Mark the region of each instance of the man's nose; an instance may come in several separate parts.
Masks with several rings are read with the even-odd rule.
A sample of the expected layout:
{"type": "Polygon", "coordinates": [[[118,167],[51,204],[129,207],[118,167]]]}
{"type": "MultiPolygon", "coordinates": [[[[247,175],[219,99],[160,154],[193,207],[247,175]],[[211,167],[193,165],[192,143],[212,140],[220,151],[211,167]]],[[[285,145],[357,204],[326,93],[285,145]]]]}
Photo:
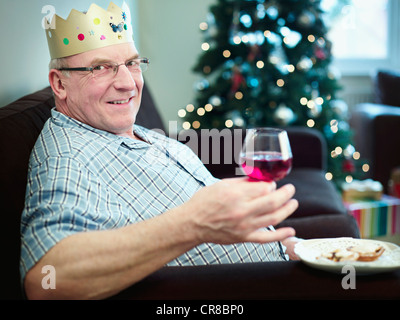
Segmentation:
{"type": "Polygon", "coordinates": [[[124,64],[120,64],[118,68],[115,75],[114,80],[114,86],[118,89],[133,90],[136,86],[136,82],[133,75],[124,64]]]}

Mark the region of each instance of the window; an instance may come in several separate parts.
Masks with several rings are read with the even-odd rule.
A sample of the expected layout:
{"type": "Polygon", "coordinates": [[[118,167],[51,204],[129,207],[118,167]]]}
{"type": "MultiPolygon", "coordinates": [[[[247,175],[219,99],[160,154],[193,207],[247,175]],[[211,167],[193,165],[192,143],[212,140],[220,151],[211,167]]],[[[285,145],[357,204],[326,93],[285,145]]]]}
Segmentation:
{"type": "Polygon", "coordinates": [[[400,35],[398,18],[400,11],[399,0],[322,0],[322,7],[327,13],[328,25],[330,29],[327,37],[333,42],[332,52],[334,59],[334,63],[341,71],[345,75],[358,75],[369,74],[378,68],[400,68],[400,43],[399,39],[400,35]]]}

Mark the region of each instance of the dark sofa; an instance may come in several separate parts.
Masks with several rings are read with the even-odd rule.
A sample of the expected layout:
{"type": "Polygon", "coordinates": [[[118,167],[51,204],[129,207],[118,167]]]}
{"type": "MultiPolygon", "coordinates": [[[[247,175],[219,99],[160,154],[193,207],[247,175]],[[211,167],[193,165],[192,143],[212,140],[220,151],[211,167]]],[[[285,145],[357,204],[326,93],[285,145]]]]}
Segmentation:
{"type": "MultiPolygon", "coordinates": [[[[267,299],[330,298],[400,298],[400,273],[396,272],[358,280],[356,290],[345,292],[341,287],[341,276],[330,274],[310,268],[297,260],[283,263],[273,262],[247,264],[192,267],[165,267],[113,297],[115,299],[267,299]]],[[[0,291],[0,299],[22,299],[19,279],[19,255],[20,245],[19,224],[24,201],[27,169],[29,154],[44,123],[50,115],[50,110],[55,104],[49,87],[22,98],[0,109],[0,210],[4,227],[0,235],[0,242],[4,260],[0,265],[0,274],[4,275],[0,291]]],[[[359,238],[359,232],[355,220],[347,214],[333,185],[324,178],[325,160],[325,144],[321,136],[315,130],[302,128],[288,128],[294,156],[294,170],[281,184],[291,181],[297,188],[296,196],[300,204],[299,209],[288,219],[281,224],[295,227],[298,237],[308,238],[335,237],[347,236],[359,238]]],[[[147,88],[145,87],[142,106],[137,119],[137,123],[149,128],[165,129],[147,88]]],[[[224,164],[209,163],[205,164],[215,176],[222,178],[236,175],[235,150],[224,156],[224,164]]],[[[187,135],[183,131],[177,138],[191,145],[187,135]]],[[[225,147],[210,142],[209,147],[213,152],[225,147]]],[[[234,133],[242,140],[245,133],[237,129],[234,133]]],[[[201,132],[197,132],[198,146],[202,143],[201,132]]],[[[195,151],[202,157],[201,152],[207,152],[199,146],[195,151]]]]}
{"type": "Polygon", "coordinates": [[[355,134],[354,136],[355,146],[360,153],[362,157],[369,161],[370,167],[368,177],[373,179],[382,183],[386,194],[389,192],[388,186],[392,170],[397,167],[400,167],[400,136],[399,132],[400,124],[400,71],[379,70],[376,74],[373,79],[375,98],[374,103],[363,103],[356,105],[351,114],[350,124],[355,134]]]}

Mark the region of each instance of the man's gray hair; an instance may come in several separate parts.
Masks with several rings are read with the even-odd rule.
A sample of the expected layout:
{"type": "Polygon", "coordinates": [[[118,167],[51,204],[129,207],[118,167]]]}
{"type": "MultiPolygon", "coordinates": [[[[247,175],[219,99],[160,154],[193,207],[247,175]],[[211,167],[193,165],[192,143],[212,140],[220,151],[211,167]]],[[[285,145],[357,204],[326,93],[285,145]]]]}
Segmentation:
{"type": "MultiPolygon", "coordinates": [[[[56,59],[52,59],[49,64],[49,70],[54,69],[68,68],[68,64],[65,58],[54,58],[56,59]]],[[[65,76],[69,76],[69,72],[67,71],[63,71],[63,73],[65,76]]]]}

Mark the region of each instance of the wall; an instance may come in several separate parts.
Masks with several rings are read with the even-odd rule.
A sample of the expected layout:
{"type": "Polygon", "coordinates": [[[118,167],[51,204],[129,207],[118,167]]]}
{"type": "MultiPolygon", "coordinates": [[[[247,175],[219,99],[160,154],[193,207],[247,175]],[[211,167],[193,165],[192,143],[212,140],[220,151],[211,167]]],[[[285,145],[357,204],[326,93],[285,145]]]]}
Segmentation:
{"type": "Polygon", "coordinates": [[[375,102],[374,89],[374,85],[373,80],[374,74],[369,75],[349,75],[343,76],[340,80],[340,84],[343,88],[338,92],[338,96],[346,102],[350,111],[359,103],[370,102],[375,102]]]}
{"type": "Polygon", "coordinates": [[[199,27],[200,22],[205,21],[209,6],[217,1],[215,0],[149,0],[141,1],[137,0],[138,10],[138,21],[140,28],[140,37],[138,45],[142,55],[150,58],[151,62],[149,70],[145,73],[145,81],[149,86],[159,110],[168,128],[168,122],[177,120],[177,111],[188,104],[193,102],[194,94],[193,85],[198,77],[191,70],[201,52],[201,35],[199,27]]]}

